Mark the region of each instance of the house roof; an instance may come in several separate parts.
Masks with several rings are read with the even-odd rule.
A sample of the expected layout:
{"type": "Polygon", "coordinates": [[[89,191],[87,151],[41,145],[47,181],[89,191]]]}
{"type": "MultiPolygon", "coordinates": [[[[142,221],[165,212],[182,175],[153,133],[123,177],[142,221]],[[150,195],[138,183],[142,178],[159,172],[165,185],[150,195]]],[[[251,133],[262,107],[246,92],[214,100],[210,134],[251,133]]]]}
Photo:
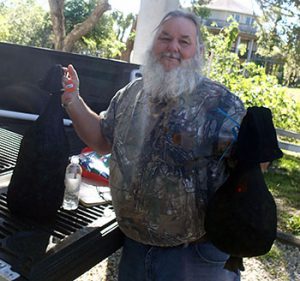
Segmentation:
{"type": "Polygon", "coordinates": [[[213,10],[218,10],[227,11],[245,14],[250,15],[254,15],[254,10],[252,2],[252,0],[242,0],[244,1],[236,0],[212,0],[206,7],[213,10]]]}

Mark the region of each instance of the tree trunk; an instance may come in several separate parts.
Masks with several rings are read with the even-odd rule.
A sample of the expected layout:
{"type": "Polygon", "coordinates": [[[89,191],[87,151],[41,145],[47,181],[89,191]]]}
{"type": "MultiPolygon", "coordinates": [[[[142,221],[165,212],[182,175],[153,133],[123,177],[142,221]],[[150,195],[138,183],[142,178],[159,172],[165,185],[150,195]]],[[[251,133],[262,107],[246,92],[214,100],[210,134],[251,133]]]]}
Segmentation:
{"type": "MultiPolygon", "coordinates": [[[[129,36],[126,42],[126,46],[124,50],[121,53],[120,59],[125,61],[130,62],[130,56],[134,46],[134,37],[129,35],[129,36]]],[[[137,17],[136,17],[133,23],[131,28],[130,33],[131,34],[135,33],[136,29],[137,21],[137,17]]]]}
{"type": "Polygon", "coordinates": [[[50,9],[50,13],[53,26],[54,38],[54,49],[67,52],[71,52],[74,46],[75,42],[79,40],[83,36],[89,32],[97,23],[104,12],[111,9],[110,4],[109,6],[108,0],[98,0],[96,7],[92,13],[85,21],[74,26],[73,30],[69,34],[65,34],[64,4],[64,0],[48,0],[50,9]]]}
{"type": "Polygon", "coordinates": [[[64,7],[64,0],[48,0],[49,3],[50,13],[53,28],[54,38],[54,49],[57,50],[62,50],[63,46],[63,40],[65,36],[65,28],[64,7]]]}

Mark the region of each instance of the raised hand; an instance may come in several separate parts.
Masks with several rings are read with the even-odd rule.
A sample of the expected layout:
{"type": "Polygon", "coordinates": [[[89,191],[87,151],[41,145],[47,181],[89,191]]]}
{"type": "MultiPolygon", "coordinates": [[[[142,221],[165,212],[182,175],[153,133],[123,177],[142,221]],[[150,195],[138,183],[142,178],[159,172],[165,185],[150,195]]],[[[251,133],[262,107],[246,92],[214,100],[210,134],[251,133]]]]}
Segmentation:
{"type": "Polygon", "coordinates": [[[71,64],[67,66],[69,67],[64,67],[64,73],[62,81],[64,92],[62,96],[62,104],[65,108],[66,107],[72,103],[73,103],[74,99],[77,99],[79,95],[79,79],[76,71],[74,67],[71,64]]]}

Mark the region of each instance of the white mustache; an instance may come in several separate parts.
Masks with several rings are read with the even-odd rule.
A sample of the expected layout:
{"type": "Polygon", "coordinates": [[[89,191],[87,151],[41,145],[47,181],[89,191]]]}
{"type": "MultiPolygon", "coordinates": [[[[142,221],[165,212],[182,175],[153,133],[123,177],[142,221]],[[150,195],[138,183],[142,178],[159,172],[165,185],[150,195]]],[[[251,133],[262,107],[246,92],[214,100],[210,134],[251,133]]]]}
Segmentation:
{"type": "Polygon", "coordinates": [[[176,52],[177,53],[171,52],[162,52],[161,54],[161,58],[165,57],[174,59],[181,60],[181,56],[180,54],[176,52]]]}

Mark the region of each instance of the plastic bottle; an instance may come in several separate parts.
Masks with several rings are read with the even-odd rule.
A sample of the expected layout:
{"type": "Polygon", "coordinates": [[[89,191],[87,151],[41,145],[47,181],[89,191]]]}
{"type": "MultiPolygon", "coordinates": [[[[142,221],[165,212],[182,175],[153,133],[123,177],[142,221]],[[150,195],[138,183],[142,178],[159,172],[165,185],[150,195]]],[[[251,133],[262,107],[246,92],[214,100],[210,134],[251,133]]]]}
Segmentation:
{"type": "Polygon", "coordinates": [[[65,189],[64,198],[62,208],[68,210],[73,210],[78,208],[79,200],[79,193],[81,181],[82,168],[79,164],[79,158],[76,156],[72,156],[71,159],[70,164],[67,166],[65,174],[65,181],[64,179],[65,189]]]}

